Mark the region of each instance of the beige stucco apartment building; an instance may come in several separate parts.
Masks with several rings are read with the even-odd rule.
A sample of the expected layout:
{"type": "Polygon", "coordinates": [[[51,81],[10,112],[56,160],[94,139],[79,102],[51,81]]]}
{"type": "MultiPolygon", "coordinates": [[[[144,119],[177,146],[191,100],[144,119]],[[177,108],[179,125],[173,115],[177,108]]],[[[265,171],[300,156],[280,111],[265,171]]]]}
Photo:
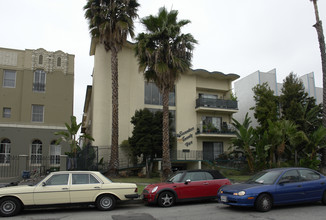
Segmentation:
{"type": "MultiPolygon", "coordinates": [[[[203,160],[214,160],[222,153],[228,150],[231,138],[235,136],[232,130],[231,122],[232,114],[238,111],[237,102],[230,100],[231,89],[231,82],[239,78],[236,74],[225,74],[218,72],[210,72],[200,69],[198,70],[190,70],[185,74],[183,74],[176,84],[175,91],[170,94],[170,104],[169,108],[174,117],[175,133],[177,137],[176,147],[171,152],[172,165],[176,167],[185,168],[201,168],[203,160]]],[[[91,134],[94,139],[93,146],[98,146],[99,152],[99,160],[103,157],[104,161],[108,161],[110,152],[111,132],[111,72],[110,52],[106,52],[102,44],[97,44],[93,41],[91,45],[91,50],[90,54],[94,56],[93,85],[87,87],[84,110],[83,127],[83,132],[91,134]]],[[[132,135],[133,127],[130,121],[136,110],[147,108],[153,111],[162,109],[161,98],[155,83],[147,83],[144,79],[142,73],[138,72],[138,64],[134,52],[132,43],[128,43],[118,55],[119,64],[119,144],[132,135]]],[[[120,151],[120,161],[124,160],[123,152],[120,151]]]]}
{"type": "Polygon", "coordinates": [[[69,147],[63,143],[59,145],[55,143],[58,138],[53,132],[61,131],[66,129],[64,123],[70,121],[70,117],[73,113],[74,70],[74,56],[61,51],[51,52],[42,49],[32,50],[28,49],[24,50],[20,50],[0,48],[0,109],[1,113],[0,118],[0,167],[8,165],[13,162],[15,156],[25,155],[28,159],[28,164],[41,164],[45,161],[41,158],[47,157],[51,166],[56,166],[60,165],[60,156],[66,151],[70,151],[69,147]]]}

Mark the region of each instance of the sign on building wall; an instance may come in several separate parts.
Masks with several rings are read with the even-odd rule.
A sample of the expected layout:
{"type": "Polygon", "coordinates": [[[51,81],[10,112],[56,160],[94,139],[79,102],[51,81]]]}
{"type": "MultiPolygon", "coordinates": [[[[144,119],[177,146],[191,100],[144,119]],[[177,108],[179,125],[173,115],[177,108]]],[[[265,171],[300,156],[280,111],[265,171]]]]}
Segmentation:
{"type": "Polygon", "coordinates": [[[190,127],[192,128],[189,128],[185,131],[181,131],[177,134],[178,142],[180,142],[184,143],[185,146],[188,147],[193,144],[193,136],[194,136],[192,132],[193,131],[196,129],[194,127],[190,127]]]}

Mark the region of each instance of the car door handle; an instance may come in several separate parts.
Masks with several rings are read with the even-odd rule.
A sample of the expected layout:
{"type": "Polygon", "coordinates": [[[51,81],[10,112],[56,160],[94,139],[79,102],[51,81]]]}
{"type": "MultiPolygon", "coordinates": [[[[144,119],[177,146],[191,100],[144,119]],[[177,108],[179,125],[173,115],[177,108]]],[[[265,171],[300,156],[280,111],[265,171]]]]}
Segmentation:
{"type": "Polygon", "coordinates": [[[62,190],[68,190],[68,188],[62,188],[62,190]]]}
{"type": "Polygon", "coordinates": [[[321,185],[324,185],[325,183],[326,182],[321,182],[321,185]]]}
{"type": "Polygon", "coordinates": [[[100,189],[100,187],[96,186],[97,187],[93,187],[96,189],[100,189]]]}

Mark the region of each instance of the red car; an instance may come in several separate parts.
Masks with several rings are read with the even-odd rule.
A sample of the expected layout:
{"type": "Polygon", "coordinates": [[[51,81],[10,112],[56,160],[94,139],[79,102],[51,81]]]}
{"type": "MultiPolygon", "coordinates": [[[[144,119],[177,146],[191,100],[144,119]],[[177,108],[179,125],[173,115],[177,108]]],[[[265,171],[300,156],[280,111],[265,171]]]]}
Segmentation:
{"type": "Polygon", "coordinates": [[[174,206],[175,202],[188,201],[199,200],[216,199],[219,188],[224,185],[231,185],[230,181],[221,174],[216,170],[190,170],[186,171],[179,171],[174,174],[167,182],[161,183],[153,184],[146,186],[142,194],[143,201],[147,204],[157,204],[163,207],[169,207],[174,206]]]}

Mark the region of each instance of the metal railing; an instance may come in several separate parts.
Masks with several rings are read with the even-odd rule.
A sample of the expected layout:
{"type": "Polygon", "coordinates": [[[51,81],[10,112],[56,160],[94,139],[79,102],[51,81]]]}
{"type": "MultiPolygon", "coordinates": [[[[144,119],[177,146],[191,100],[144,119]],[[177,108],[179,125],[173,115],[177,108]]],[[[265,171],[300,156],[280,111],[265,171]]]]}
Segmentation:
{"type": "Polygon", "coordinates": [[[198,124],[197,127],[196,134],[235,134],[235,129],[233,125],[228,123],[222,123],[222,126],[218,127],[215,127],[215,126],[211,124],[207,125],[205,125],[202,123],[200,124],[198,124]]]}
{"type": "Polygon", "coordinates": [[[184,150],[179,150],[171,151],[171,155],[170,156],[171,160],[202,160],[203,158],[203,153],[202,151],[190,150],[186,149],[184,150]]]}
{"type": "MultiPolygon", "coordinates": [[[[15,178],[22,178],[24,171],[27,178],[29,174],[37,173],[40,175],[46,175],[48,172],[56,170],[65,169],[66,165],[66,160],[62,160],[58,164],[59,160],[55,160],[50,156],[39,156],[37,161],[32,156],[22,155],[11,155],[9,160],[5,163],[0,163],[0,179],[15,178]]],[[[61,157],[67,157],[62,155],[61,157]]]]}
{"type": "Polygon", "coordinates": [[[200,98],[196,99],[196,108],[201,107],[217,108],[228,109],[233,109],[237,110],[238,108],[238,103],[237,101],[229,100],[216,99],[208,98],[200,98]]]}

